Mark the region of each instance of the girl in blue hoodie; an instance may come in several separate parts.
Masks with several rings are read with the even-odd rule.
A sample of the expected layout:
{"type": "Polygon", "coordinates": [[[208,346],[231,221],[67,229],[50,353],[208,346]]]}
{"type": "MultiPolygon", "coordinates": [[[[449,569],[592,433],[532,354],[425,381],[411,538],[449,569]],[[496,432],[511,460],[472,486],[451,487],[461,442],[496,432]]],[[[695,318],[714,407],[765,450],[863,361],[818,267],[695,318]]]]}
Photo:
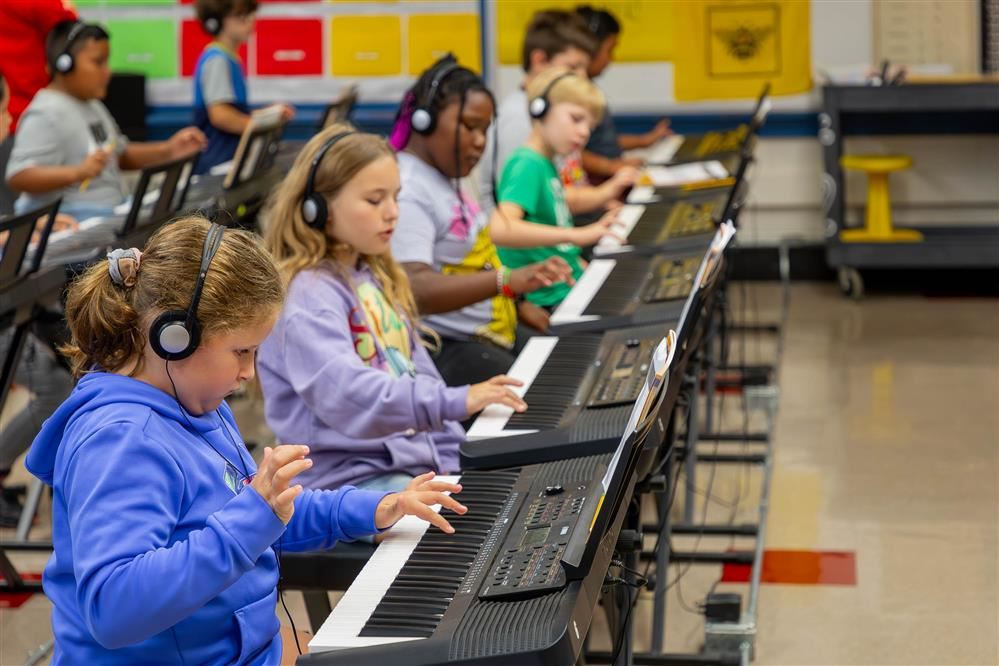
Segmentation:
{"type": "Polygon", "coordinates": [[[429,331],[419,325],[414,299],[405,273],[392,258],[389,243],[399,218],[400,176],[395,154],[383,138],[354,131],[342,123],[322,131],[305,146],[275,195],[267,217],[265,241],[288,285],[288,297],[273,332],[260,348],[259,368],[268,425],[282,442],[309,441],[316,465],[301,475],[306,486],[328,488],[351,482],[363,487],[392,489],[404,488],[412,477],[428,470],[447,472],[459,469],[458,447],[466,435],[459,422],[492,403],[504,404],[520,412],[527,406],[509,387],[521,383],[502,375],[478,384],[450,387],[444,384],[420,336],[429,331]]]}
{"type": "Polygon", "coordinates": [[[53,603],[54,664],[158,663],[273,664],[281,658],[279,624],[275,611],[279,551],[329,549],[339,540],[351,540],[386,529],[406,513],[421,516],[450,533],[451,527],[427,505],[439,504],[463,514],[464,508],[447,494],[461,488],[422,475],[400,493],[369,492],[346,486],[333,491],[304,490],[292,480],[312,465],[306,446],[285,445],[267,449],[258,469],[246,449],[225,398],[253,376],[255,351],[272,327],[284,296],[276,268],[253,236],[189,217],[165,226],[151,238],[145,250],[115,250],[107,261],[92,266],[70,289],[65,313],[73,338],[66,350],[80,382],[67,400],[45,424],[28,454],[28,469],[53,488],[53,554],[43,576],[44,591],[53,603]]]}

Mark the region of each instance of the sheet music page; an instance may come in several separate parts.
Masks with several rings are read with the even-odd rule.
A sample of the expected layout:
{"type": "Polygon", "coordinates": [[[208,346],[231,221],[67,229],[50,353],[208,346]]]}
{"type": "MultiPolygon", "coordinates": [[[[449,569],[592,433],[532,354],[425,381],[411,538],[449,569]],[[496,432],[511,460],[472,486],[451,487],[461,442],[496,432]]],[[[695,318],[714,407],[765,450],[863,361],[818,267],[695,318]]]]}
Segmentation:
{"type": "Polygon", "coordinates": [[[672,362],[675,354],[676,340],[676,331],[670,330],[667,336],[663,338],[654,350],[645,382],[635,402],[620,441],[608,466],[602,482],[604,493],[607,492],[611,479],[625,447],[626,440],[635,430],[638,425],[647,415],[657,398],[659,390],[665,380],[666,373],[672,362]]]}
{"type": "Polygon", "coordinates": [[[729,176],[728,170],[718,160],[712,160],[669,166],[650,166],[646,167],[640,181],[644,185],[650,184],[655,187],[674,187],[724,178],[729,176]]]}

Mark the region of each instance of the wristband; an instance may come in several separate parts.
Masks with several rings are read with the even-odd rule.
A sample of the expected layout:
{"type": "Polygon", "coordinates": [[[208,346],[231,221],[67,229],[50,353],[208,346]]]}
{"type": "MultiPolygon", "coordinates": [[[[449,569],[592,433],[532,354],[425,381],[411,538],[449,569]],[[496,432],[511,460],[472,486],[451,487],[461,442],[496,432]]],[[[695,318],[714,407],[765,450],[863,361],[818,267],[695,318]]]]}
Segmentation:
{"type": "Polygon", "coordinates": [[[516,299],[516,294],[509,285],[510,275],[510,271],[507,267],[502,267],[497,270],[496,279],[497,277],[497,293],[502,295],[507,298],[512,299],[516,299]]]}

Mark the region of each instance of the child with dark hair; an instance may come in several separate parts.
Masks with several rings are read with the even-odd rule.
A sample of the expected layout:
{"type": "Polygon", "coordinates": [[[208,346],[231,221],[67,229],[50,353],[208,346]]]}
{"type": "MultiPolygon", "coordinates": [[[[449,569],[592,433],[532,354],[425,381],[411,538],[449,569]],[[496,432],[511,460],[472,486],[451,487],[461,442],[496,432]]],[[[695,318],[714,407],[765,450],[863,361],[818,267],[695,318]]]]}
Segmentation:
{"type": "MultiPolygon", "coordinates": [[[[531,121],[526,90],[532,81],[552,67],[564,68],[584,76],[597,51],[597,42],[580,16],[564,10],[542,10],[535,14],[526,30],[523,46],[522,65],[525,76],[520,88],[506,97],[500,104],[497,114],[497,129],[490,138],[485,157],[479,171],[480,189],[483,205],[490,212],[494,205],[494,188],[511,154],[525,142],[531,133],[531,121]]],[[[638,177],[634,170],[624,170],[616,177],[596,187],[590,185],[580,172],[581,157],[577,154],[562,157],[558,166],[567,184],[572,184],[566,190],[566,202],[573,214],[598,212],[613,204],[638,177]]]]}
{"type": "MultiPolygon", "coordinates": [[[[197,62],[194,74],[194,123],[207,136],[207,146],[197,165],[197,173],[206,173],[214,166],[232,159],[242,134],[251,119],[244,68],[237,51],[252,37],[258,0],[195,0],[196,15],[203,28],[214,40],[205,47],[197,62]]],[[[284,105],[284,116],[289,120],[295,115],[292,107],[284,105]]]]}
{"type": "Polygon", "coordinates": [[[428,68],[405,96],[392,135],[393,146],[398,150],[403,187],[399,198],[400,220],[392,241],[393,253],[409,275],[418,306],[427,324],[441,336],[441,348],[434,361],[449,385],[473,383],[508,370],[519,349],[533,332],[548,330],[548,313],[521,298],[526,294],[571,278],[568,265],[558,257],[509,270],[500,259],[496,245],[524,247],[572,242],[590,244],[607,230],[599,225],[562,230],[501,218],[492,224],[476,202],[462,190],[461,182],[481,160],[495,109],[494,98],[480,77],[448,56],[428,68]]]}
{"type": "MultiPolygon", "coordinates": [[[[623,157],[623,151],[651,146],[672,133],[667,120],[663,119],[648,132],[640,135],[618,134],[610,110],[606,109],[600,121],[593,131],[582,157],[582,165],[586,172],[599,178],[611,177],[625,167],[641,165],[642,160],[623,157]]],[[[580,17],[599,45],[586,70],[591,80],[599,77],[610,64],[621,32],[621,24],[609,10],[582,5],[575,8],[575,14],[580,17]]]]}
{"type": "Polygon", "coordinates": [[[120,170],[137,169],[191,154],[204,147],[204,135],[195,127],[184,128],[164,142],[128,142],[100,99],[106,95],[111,73],[109,67],[109,33],[99,25],[79,22],[65,22],[57,25],[48,36],[46,52],[53,81],[37,93],[21,118],[16,131],[14,146],[6,171],[6,179],[12,189],[22,192],[16,204],[17,212],[33,209],[62,197],[61,211],[79,219],[112,214],[114,207],[127,200],[120,170]]]}

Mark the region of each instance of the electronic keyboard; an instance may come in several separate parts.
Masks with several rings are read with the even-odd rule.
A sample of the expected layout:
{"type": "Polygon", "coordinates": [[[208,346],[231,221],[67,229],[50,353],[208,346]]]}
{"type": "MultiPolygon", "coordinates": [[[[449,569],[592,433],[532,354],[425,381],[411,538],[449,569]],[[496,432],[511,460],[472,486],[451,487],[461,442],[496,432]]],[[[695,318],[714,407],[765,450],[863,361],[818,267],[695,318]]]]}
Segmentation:
{"type": "Polygon", "coordinates": [[[612,234],[604,235],[593,249],[594,256],[615,256],[627,254],[648,254],[675,249],[703,249],[706,243],[706,237],[711,235],[725,215],[732,196],[732,187],[721,187],[680,197],[665,198],[656,203],[641,205],[628,203],[620,209],[612,234]]]}
{"type": "Polygon", "coordinates": [[[655,345],[641,391],[632,405],[614,453],[483,471],[465,471],[459,479],[463,489],[459,499],[469,509],[465,515],[447,514],[456,534],[447,535],[434,526],[413,518],[401,520],[387,535],[309,645],[311,653],[299,663],[364,665],[399,662],[414,665],[456,663],[574,664],[579,655],[638,475],[666,439],[661,410],[676,348],[676,335],[672,333],[655,345]]]}
{"type": "MultiPolygon", "coordinates": [[[[461,469],[479,469],[500,466],[535,463],[577,456],[599,454],[612,450],[625,425],[649,367],[651,352],[669,329],[678,327],[676,321],[663,324],[610,331],[602,335],[588,334],[567,337],[537,336],[530,339],[506,375],[524,382],[513,389],[528,403],[528,409],[520,414],[503,405],[488,406],[473,422],[460,449],[461,469]]],[[[681,357],[673,360],[671,374],[682,372],[681,357]]]]}

